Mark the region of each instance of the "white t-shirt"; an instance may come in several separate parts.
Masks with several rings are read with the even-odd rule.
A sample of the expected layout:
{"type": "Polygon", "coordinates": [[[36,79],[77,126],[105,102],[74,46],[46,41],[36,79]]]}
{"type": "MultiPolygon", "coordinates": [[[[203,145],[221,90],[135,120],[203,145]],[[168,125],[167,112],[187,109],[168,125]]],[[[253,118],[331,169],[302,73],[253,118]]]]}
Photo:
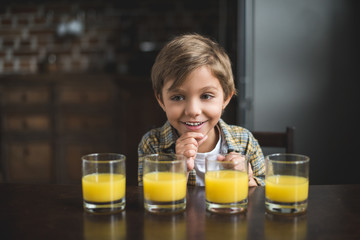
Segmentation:
{"type": "Polygon", "coordinates": [[[196,185],[199,186],[205,186],[205,159],[207,156],[208,155],[214,154],[215,159],[216,157],[216,155],[220,153],[221,138],[221,134],[219,134],[219,139],[215,147],[211,152],[203,153],[197,153],[194,163],[195,166],[194,166],[196,173],[196,185]]]}

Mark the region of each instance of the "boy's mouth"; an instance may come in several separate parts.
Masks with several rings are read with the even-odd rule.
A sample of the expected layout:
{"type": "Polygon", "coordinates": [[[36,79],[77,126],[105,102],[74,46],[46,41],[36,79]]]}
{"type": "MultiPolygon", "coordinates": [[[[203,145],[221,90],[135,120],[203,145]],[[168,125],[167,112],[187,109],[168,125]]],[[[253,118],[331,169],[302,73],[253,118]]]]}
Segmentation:
{"type": "Polygon", "coordinates": [[[201,125],[206,122],[182,122],[186,125],[192,127],[196,127],[201,125]]]}

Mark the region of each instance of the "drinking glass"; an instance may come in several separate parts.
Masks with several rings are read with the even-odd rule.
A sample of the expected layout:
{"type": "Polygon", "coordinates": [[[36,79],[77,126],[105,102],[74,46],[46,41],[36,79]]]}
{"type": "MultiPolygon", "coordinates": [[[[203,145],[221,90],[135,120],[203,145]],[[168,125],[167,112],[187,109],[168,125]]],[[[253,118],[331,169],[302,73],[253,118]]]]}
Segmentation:
{"type": "Polygon", "coordinates": [[[144,206],[147,211],[155,213],[170,213],[183,211],[186,207],[186,193],[187,177],[186,175],[187,169],[185,156],[176,154],[151,154],[143,157],[143,182],[144,202],[144,206]]]}
{"type": "Polygon", "coordinates": [[[265,202],[266,210],[271,213],[288,214],[294,214],[306,212],[307,206],[309,179],[309,157],[298,154],[277,153],[266,156],[265,160],[266,164],[265,189],[265,202]]]}
{"type": "Polygon", "coordinates": [[[124,155],[115,153],[94,153],[82,157],[82,176],[83,204],[85,210],[89,212],[98,213],[104,213],[122,211],[125,207],[125,201],[126,175],[125,162],[126,158],[124,155]]]}
{"type": "Polygon", "coordinates": [[[222,154],[214,155],[209,155],[205,157],[205,184],[206,208],[208,211],[220,213],[236,213],[243,212],[247,209],[248,195],[248,183],[249,179],[248,174],[248,162],[247,157],[239,153],[229,153],[231,154],[220,155],[222,154]]]}

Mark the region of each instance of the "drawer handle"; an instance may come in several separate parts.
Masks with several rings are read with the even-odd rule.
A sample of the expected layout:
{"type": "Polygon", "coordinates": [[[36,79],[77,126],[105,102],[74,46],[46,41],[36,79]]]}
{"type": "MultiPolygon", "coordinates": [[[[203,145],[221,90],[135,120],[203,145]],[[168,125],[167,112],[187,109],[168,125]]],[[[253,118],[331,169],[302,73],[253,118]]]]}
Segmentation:
{"type": "Polygon", "coordinates": [[[28,148],[24,148],[23,151],[23,155],[24,157],[28,157],[29,156],[29,152],[28,148]]]}
{"type": "Polygon", "coordinates": [[[88,129],[89,128],[89,124],[88,121],[83,121],[82,124],[83,129],[88,129]]]}
{"type": "Polygon", "coordinates": [[[27,102],[28,99],[27,94],[22,94],[21,97],[22,102],[27,102]]]}
{"type": "Polygon", "coordinates": [[[81,100],[85,102],[88,101],[88,95],[84,93],[84,94],[81,95],[81,100]]]}
{"type": "Polygon", "coordinates": [[[29,126],[27,122],[28,121],[23,121],[22,124],[23,129],[26,130],[27,130],[29,126]]]}

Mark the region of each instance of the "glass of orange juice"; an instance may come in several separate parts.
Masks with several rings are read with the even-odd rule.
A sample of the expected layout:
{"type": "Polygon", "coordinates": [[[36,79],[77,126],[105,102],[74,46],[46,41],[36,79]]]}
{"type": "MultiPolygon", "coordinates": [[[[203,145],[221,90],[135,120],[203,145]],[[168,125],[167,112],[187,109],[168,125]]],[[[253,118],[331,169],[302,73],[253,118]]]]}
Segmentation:
{"type": "Polygon", "coordinates": [[[92,154],[89,154],[82,157],[82,180],[83,202],[84,209],[89,212],[98,213],[108,213],[122,211],[125,207],[126,174],[125,163],[126,158],[124,155],[115,153],[96,153],[92,154]]]}
{"type": "Polygon", "coordinates": [[[143,183],[144,203],[144,207],[147,211],[155,213],[166,213],[179,212],[185,210],[186,206],[187,177],[186,173],[187,169],[185,156],[176,154],[152,154],[143,156],[143,183]]]}
{"type": "Polygon", "coordinates": [[[220,213],[236,213],[243,212],[247,209],[248,195],[248,162],[247,157],[239,153],[229,153],[231,154],[220,155],[222,154],[209,155],[205,157],[205,184],[206,208],[208,211],[220,213]]]}
{"type": "Polygon", "coordinates": [[[265,206],[267,211],[271,213],[288,214],[297,214],[305,212],[307,208],[307,204],[309,183],[309,157],[304,155],[296,154],[277,153],[266,156],[265,160],[266,164],[265,189],[265,206]]]}

